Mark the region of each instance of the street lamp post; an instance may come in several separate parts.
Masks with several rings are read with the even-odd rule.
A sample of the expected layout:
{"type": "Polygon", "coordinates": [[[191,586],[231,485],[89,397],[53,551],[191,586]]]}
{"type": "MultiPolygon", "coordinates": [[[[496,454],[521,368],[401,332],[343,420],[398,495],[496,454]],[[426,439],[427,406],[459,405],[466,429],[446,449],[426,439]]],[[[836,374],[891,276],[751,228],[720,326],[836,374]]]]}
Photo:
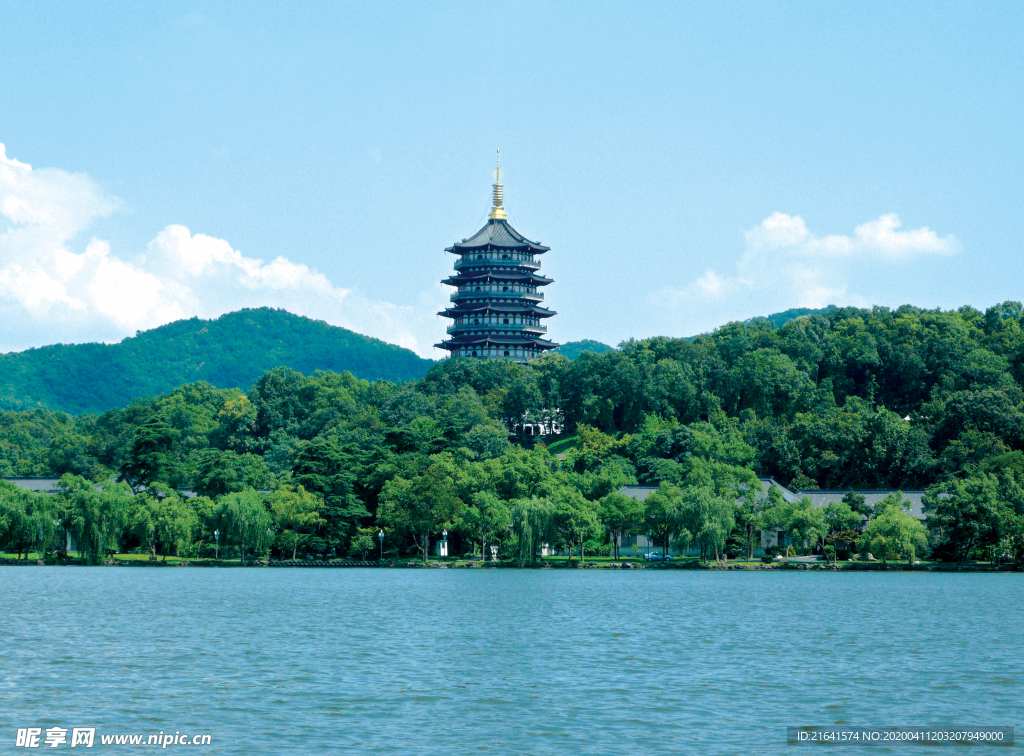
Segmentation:
{"type": "Polygon", "coordinates": [[[384,531],[380,528],[378,536],[380,543],[380,561],[383,562],[383,549],[384,531]]]}
{"type": "Polygon", "coordinates": [[[219,561],[219,535],[220,533],[218,528],[214,533],[216,542],[215,551],[215,559],[219,561]]]}

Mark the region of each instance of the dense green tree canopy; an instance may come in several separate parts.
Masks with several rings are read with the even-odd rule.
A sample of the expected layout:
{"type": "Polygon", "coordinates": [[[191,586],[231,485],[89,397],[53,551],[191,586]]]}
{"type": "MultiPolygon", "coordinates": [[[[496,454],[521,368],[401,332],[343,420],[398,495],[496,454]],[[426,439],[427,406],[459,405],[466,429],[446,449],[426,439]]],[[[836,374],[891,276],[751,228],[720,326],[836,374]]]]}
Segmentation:
{"type": "MultiPolygon", "coordinates": [[[[68,474],[111,487],[118,477],[139,493],[146,509],[120,521],[77,483],[64,493],[62,521],[96,558],[108,542],[165,554],[186,553],[212,541],[254,556],[272,547],[283,553],[367,553],[377,528],[384,527],[387,551],[425,554],[440,530],[449,529],[458,548],[482,550],[491,542],[530,561],[545,543],[579,548],[634,532],[652,533],[666,547],[690,542],[710,560],[733,548],[750,553],[761,527],[778,527],[797,538],[823,546],[843,542],[871,512],[854,498],[826,512],[760,495],[756,476],[769,476],[794,489],[933,488],[931,546],[961,562],[979,548],[999,556],[1017,552],[1024,466],[1024,307],[1007,302],[988,311],[836,308],[804,314],[779,326],[766,319],[734,323],[693,339],[656,338],[626,342],[601,354],[586,350],[571,360],[555,353],[521,366],[508,361],[451,359],[434,365],[417,382],[364,381],[347,372],[302,371],[304,362],[252,374],[233,389],[198,380],[96,415],[73,415],[42,409],[0,412],[0,469],[6,477],[68,474]],[[660,487],[640,513],[613,494],[630,482],[660,487]],[[552,452],[526,429],[553,423],[562,431],[552,452]],[[281,491],[305,491],[301,507],[273,498],[281,491]],[[179,498],[176,490],[202,493],[198,500],[179,498]]],[[[40,507],[3,488],[0,525],[9,548],[26,550],[40,507]]],[[[902,520],[875,513],[875,529],[900,527],[902,520]]]]}

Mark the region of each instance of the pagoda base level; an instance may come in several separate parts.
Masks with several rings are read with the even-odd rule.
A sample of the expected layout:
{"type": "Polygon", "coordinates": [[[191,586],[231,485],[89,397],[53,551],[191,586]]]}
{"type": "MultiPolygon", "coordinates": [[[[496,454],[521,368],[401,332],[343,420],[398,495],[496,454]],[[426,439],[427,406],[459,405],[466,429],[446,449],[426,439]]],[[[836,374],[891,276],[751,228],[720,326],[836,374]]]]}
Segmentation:
{"type": "Polygon", "coordinates": [[[448,343],[441,343],[434,346],[449,351],[449,358],[484,359],[501,359],[523,364],[538,358],[551,349],[557,348],[558,344],[546,345],[527,349],[501,346],[484,346],[474,347],[470,345],[455,347],[448,343]]]}
{"type": "Polygon", "coordinates": [[[449,355],[446,359],[459,359],[485,361],[486,360],[501,360],[517,364],[525,365],[534,360],[538,359],[540,355],[528,358],[520,357],[507,357],[501,356],[497,357],[489,356],[475,356],[449,355]]]}

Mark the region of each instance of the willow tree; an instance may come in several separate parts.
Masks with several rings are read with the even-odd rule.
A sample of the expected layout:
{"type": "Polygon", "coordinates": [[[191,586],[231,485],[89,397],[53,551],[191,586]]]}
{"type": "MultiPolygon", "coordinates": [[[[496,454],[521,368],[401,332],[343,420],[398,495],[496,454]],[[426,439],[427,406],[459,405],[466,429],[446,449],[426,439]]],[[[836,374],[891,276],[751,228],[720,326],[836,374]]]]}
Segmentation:
{"type": "Polygon", "coordinates": [[[718,495],[712,487],[703,487],[687,489],[683,495],[680,509],[681,533],[687,533],[699,547],[701,561],[709,562],[713,553],[715,562],[719,561],[727,539],[735,524],[736,505],[734,497],[718,495]]]}
{"type": "Polygon", "coordinates": [[[130,489],[126,484],[120,483],[101,489],[94,483],[78,476],[65,474],[57,485],[57,495],[62,511],[61,524],[74,538],[83,560],[89,564],[99,564],[108,550],[115,551],[120,547],[119,538],[128,523],[132,501],[130,489]]]}
{"type": "Polygon", "coordinates": [[[254,555],[266,552],[272,540],[274,522],[261,494],[253,489],[249,488],[239,492],[226,495],[219,499],[215,515],[227,538],[237,544],[241,561],[244,566],[246,549],[251,549],[254,555]]]}
{"type": "Polygon", "coordinates": [[[38,550],[45,551],[47,545],[51,543],[56,530],[56,515],[51,498],[44,495],[22,490],[14,484],[7,481],[0,481],[0,550],[17,552],[19,560],[34,547],[38,550]]]}
{"type": "Polygon", "coordinates": [[[531,497],[512,501],[511,520],[516,550],[516,561],[520,567],[534,562],[538,557],[539,548],[550,527],[553,506],[550,500],[546,498],[531,497]]]}

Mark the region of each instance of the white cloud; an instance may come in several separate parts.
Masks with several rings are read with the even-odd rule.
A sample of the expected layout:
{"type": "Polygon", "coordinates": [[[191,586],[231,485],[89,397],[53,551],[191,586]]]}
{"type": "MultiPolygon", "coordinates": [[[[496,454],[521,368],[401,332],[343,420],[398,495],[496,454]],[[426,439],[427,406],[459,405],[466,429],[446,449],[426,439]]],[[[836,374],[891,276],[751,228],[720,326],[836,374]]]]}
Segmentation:
{"type": "Polygon", "coordinates": [[[777,212],[767,218],[760,224],[746,233],[748,247],[755,248],[767,247],[773,249],[796,246],[805,241],[809,234],[803,219],[798,216],[791,216],[777,212]]]}
{"type": "Polygon", "coordinates": [[[682,327],[689,333],[704,331],[731,320],[798,307],[821,307],[832,303],[868,306],[871,292],[858,289],[868,275],[891,277],[916,260],[954,254],[959,246],[953,236],[941,237],[927,227],[905,231],[897,214],[889,214],[857,226],[852,235],[814,235],[800,216],[776,212],[744,234],[745,248],[731,276],[711,269],[684,287],[667,287],[655,293],[651,300],[688,321],[682,327]]]}
{"type": "Polygon", "coordinates": [[[747,249],[746,258],[753,258],[757,252],[768,250],[785,250],[789,256],[811,258],[858,256],[865,258],[903,259],[918,255],[947,255],[955,252],[957,245],[953,236],[941,237],[926,227],[904,232],[898,231],[902,224],[897,214],[891,213],[856,227],[853,237],[836,235],[817,237],[810,233],[802,217],[776,212],[745,234],[747,249]]]}
{"type": "Polygon", "coordinates": [[[742,282],[737,279],[728,280],[721,277],[714,270],[708,269],[704,275],[697,279],[695,283],[697,288],[703,293],[711,297],[718,297],[735,290],[738,284],[747,282],[742,282]]]}
{"type": "Polygon", "coordinates": [[[906,232],[895,231],[902,226],[897,214],[893,213],[881,217],[877,220],[863,224],[855,229],[855,239],[860,248],[874,250],[894,258],[901,258],[921,254],[933,254],[946,255],[954,253],[956,249],[956,242],[952,236],[942,238],[926,227],[906,232]]]}
{"type": "Polygon", "coordinates": [[[208,318],[245,307],[280,307],[410,348],[425,356],[432,356],[430,337],[437,325],[415,309],[367,299],[352,290],[338,287],[307,265],[279,257],[267,263],[233,248],[228,241],[196,233],[180,225],[167,225],[147,246],[143,254],[116,254],[105,240],[93,238],[81,252],[74,249],[74,242],[93,222],[116,211],[122,205],[84,174],[71,174],[58,169],[38,169],[9,157],[0,143],[0,315],[7,327],[1,332],[0,350],[5,351],[60,341],[113,340],[178,319],[194,316],[208,318]]]}

